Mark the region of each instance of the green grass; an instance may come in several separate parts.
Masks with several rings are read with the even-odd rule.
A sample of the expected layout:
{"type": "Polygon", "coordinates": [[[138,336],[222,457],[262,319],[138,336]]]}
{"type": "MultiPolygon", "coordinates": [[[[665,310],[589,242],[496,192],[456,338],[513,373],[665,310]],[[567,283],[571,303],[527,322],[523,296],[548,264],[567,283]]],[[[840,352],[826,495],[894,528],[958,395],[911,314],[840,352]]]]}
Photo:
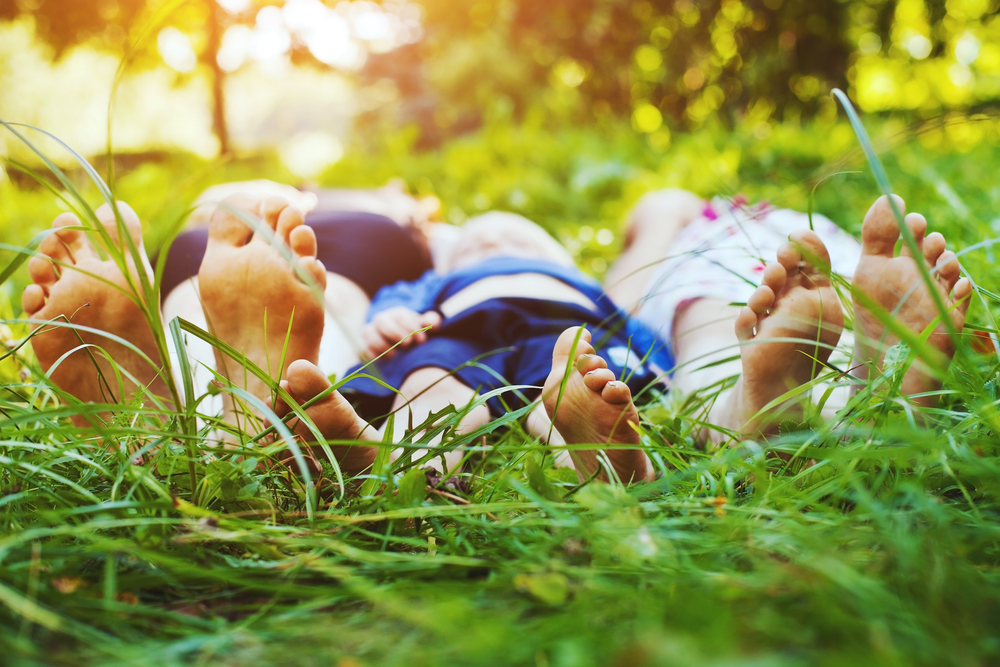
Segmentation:
{"type": "MultiPolygon", "coordinates": [[[[115,408],[116,416],[96,433],[72,428],[68,414],[97,407],[66,406],[24,349],[0,362],[0,642],[6,664],[442,665],[989,665],[1000,659],[1000,479],[997,356],[977,352],[963,339],[938,409],[914,416],[897,402],[892,376],[867,388],[833,420],[790,429],[770,441],[708,451],[693,442],[705,396],[668,399],[643,410],[646,443],[662,476],[647,487],[589,484],[583,488],[511,419],[483,439],[453,434],[461,412],[439,414],[445,445],[470,451],[469,493],[460,502],[425,489],[405,456],[353,495],[320,494],[314,509],[302,479],[272,462],[280,445],[207,450],[216,414],[164,413],[139,396],[115,408]],[[145,450],[149,463],[131,465],[134,451],[145,450]]],[[[412,154],[404,133],[351,155],[324,177],[328,184],[373,185],[399,173],[417,190],[442,197],[445,215],[457,220],[485,204],[524,212],[577,246],[577,256],[594,272],[615,250],[582,238],[579,225],[616,229],[621,215],[642,190],[666,186],[736,192],[805,210],[816,184],[815,207],[854,232],[878,191],[848,126],[778,127],[766,143],[741,130],[677,137],[670,153],[658,154],[622,128],[553,130],[526,125],[490,127],[432,154],[412,154]]],[[[888,181],[961,249],[994,237],[1000,152],[994,141],[970,142],[954,131],[917,137],[888,123],[874,129],[893,140],[882,146],[888,181]]],[[[251,173],[282,176],[272,161],[251,159],[218,166],[171,155],[122,174],[115,191],[148,220],[151,247],[168,237],[201,186],[251,173]]],[[[0,196],[5,243],[22,246],[58,212],[53,194],[20,181],[0,196]]],[[[991,246],[963,255],[965,269],[988,291],[995,273],[991,246]]],[[[28,336],[17,307],[0,311],[5,346],[28,336]]],[[[972,307],[972,326],[993,333],[992,296],[983,292],[972,307]]],[[[72,174],[56,190],[96,202],[94,186],[72,174]]],[[[13,302],[26,274],[23,266],[0,286],[13,302]]],[[[990,140],[998,130],[988,119],[970,126],[990,140]]]]}

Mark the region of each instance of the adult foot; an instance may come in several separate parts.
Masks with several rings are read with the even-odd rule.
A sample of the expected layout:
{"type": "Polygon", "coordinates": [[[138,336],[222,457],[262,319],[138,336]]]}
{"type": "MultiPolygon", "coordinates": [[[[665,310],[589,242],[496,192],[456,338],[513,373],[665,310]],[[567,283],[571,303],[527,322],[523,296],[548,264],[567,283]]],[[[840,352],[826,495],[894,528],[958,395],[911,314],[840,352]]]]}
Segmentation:
{"type": "MultiPolygon", "coordinates": [[[[324,307],[320,296],[326,284],[326,270],[316,256],[316,238],[312,229],[304,225],[302,213],[281,199],[253,200],[241,194],[226,199],[217,209],[210,220],[208,246],[199,271],[199,284],[203,308],[212,333],[245,356],[275,380],[281,379],[292,360],[303,359],[313,363],[317,362],[324,323],[324,307]],[[319,292],[299,278],[296,267],[315,282],[319,292]],[[258,220],[259,229],[255,232],[238,215],[258,220]],[[285,258],[289,250],[293,260],[285,258]]],[[[216,349],[217,369],[238,387],[245,388],[262,401],[271,396],[268,385],[216,349]]]]}
{"type": "Polygon", "coordinates": [[[773,433],[780,421],[802,417],[802,402],[811,392],[765,411],[766,406],[793,389],[809,382],[821,371],[842,333],[844,318],[838,295],[829,281],[829,253],[819,237],[810,230],[793,233],[777,252],[777,262],[766,267],[762,284],[752,295],[737,317],[735,327],[740,344],[742,374],[729,396],[723,415],[724,425],[747,435],[773,433]]]}
{"type": "MultiPolygon", "coordinates": [[[[305,410],[317,429],[326,441],[380,441],[375,430],[359,417],[347,400],[335,391],[305,410]]],[[[281,381],[281,385],[300,405],[314,398],[331,387],[329,380],[316,365],[305,360],[297,360],[288,365],[287,380],[281,381]]],[[[356,445],[330,445],[344,475],[351,476],[359,474],[369,468],[374,461],[377,448],[360,444],[356,445]]],[[[316,445],[317,438],[307,425],[296,419],[289,425],[307,446],[307,458],[314,472],[321,471],[325,453],[316,445]]],[[[276,403],[274,409],[277,416],[282,418],[292,410],[280,398],[276,403]]],[[[294,469],[293,458],[289,455],[284,463],[294,469]]]]}
{"type": "MultiPolygon", "coordinates": [[[[161,375],[161,361],[152,332],[140,304],[145,303],[139,285],[139,272],[143,272],[152,283],[152,271],[143,247],[140,220],[126,203],[117,202],[127,232],[139,250],[140,260],[137,266],[124,239],[120,239],[114,211],[107,203],[96,210],[96,217],[110,238],[116,254],[123,255],[127,276],[113,259],[102,259],[76,216],[71,213],[60,214],[51,225],[55,231],[42,242],[39,254],[28,261],[32,283],[23,291],[22,304],[27,316],[37,320],[53,320],[52,324],[31,326],[33,331],[41,330],[31,339],[35,355],[58,387],[84,402],[113,403],[127,401],[140,385],[155,395],[166,396],[167,386],[161,375]],[[141,354],[116,341],[102,335],[59,326],[67,320],[73,324],[101,330],[130,342],[141,354]],[[123,375],[120,386],[111,363],[96,347],[102,348],[118,367],[132,376],[135,382],[123,375]],[[57,366],[52,367],[64,354],[74,351],[57,366]]],[[[79,416],[73,419],[81,427],[89,420],[79,416]]],[[[107,256],[109,249],[98,239],[98,244],[107,256]]]]}
{"type": "MultiPolygon", "coordinates": [[[[624,382],[617,381],[605,360],[595,354],[589,331],[574,327],[562,332],[554,347],[552,370],[543,387],[543,402],[550,419],[567,444],[618,445],[634,445],[637,449],[608,449],[606,455],[621,482],[651,481],[653,477],[652,465],[642,449],[639,435],[631,426],[640,422],[629,388],[624,382]],[[561,396],[560,392],[571,359],[572,367],[561,396]]],[[[572,457],[582,479],[589,478],[600,467],[597,450],[573,450],[572,457]]],[[[606,474],[599,477],[606,480],[606,474]]]]}
{"type": "MultiPolygon", "coordinates": [[[[900,229],[887,197],[883,196],[875,202],[865,217],[862,229],[862,255],[853,278],[855,322],[855,376],[866,380],[872,371],[881,372],[886,351],[901,339],[882,323],[887,316],[917,335],[922,334],[940,315],[932,289],[948,310],[948,317],[956,333],[961,333],[972,292],[971,281],[960,277],[960,267],[955,254],[946,250],[946,239],[938,232],[925,236],[928,222],[921,214],[911,213],[904,220],[917,244],[920,256],[914,256],[905,243],[899,255],[895,257],[895,245],[900,236],[900,229]],[[924,284],[918,262],[924,262],[934,279],[932,288],[924,284]]],[[[901,385],[902,392],[908,396],[940,389],[940,371],[947,368],[955,352],[954,341],[943,321],[931,332],[927,342],[940,355],[926,361],[938,368],[937,374],[918,360],[906,372],[901,385]]],[[[919,404],[930,405],[936,402],[936,397],[923,396],[913,400],[919,404]]],[[[893,196],[900,213],[905,212],[905,204],[901,198],[893,196]]]]}

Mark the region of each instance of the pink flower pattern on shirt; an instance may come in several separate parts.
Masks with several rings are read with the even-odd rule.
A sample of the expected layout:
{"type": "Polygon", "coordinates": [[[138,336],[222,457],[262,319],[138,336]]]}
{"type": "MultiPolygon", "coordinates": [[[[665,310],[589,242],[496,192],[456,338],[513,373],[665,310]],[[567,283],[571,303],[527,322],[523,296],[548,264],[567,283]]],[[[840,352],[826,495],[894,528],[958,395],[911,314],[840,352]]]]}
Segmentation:
{"type": "MultiPolygon", "coordinates": [[[[707,203],[701,217],[693,221],[680,231],[671,248],[671,255],[663,260],[646,288],[644,298],[636,317],[666,341],[672,338],[675,313],[680,306],[700,298],[712,298],[743,305],[758,285],[767,262],[773,262],[778,248],[794,230],[809,229],[809,216],[786,209],[778,209],[766,201],[751,206],[746,198],[740,195],[729,201],[718,197],[707,203]]],[[[833,272],[849,280],[860,256],[860,245],[857,240],[824,216],[812,214],[813,228],[829,248],[833,272]]]]}

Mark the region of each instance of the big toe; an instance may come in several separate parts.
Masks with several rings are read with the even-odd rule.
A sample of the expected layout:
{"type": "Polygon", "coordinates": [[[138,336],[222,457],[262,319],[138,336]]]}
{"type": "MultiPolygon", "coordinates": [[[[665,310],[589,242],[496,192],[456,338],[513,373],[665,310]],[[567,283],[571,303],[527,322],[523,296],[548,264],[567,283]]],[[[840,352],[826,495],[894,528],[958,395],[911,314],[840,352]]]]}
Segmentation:
{"type": "Polygon", "coordinates": [[[107,231],[112,241],[116,246],[121,245],[121,236],[119,232],[123,228],[138,248],[142,246],[142,233],[141,224],[138,216],[128,204],[122,201],[115,201],[118,215],[111,205],[106,203],[98,208],[94,213],[100,223],[107,231]],[[121,224],[119,224],[118,216],[120,216],[121,224]]]}
{"type": "MultiPolygon", "coordinates": [[[[899,226],[892,204],[887,196],[881,196],[872,206],[865,217],[862,228],[862,253],[866,255],[879,255],[887,257],[893,257],[895,244],[899,237],[899,226]]],[[[899,196],[891,195],[900,214],[905,213],[905,204],[899,196]]]]}
{"type": "Polygon", "coordinates": [[[241,246],[246,244],[252,236],[257,217],[260,211],[260,201],[248,195],[240,193],[228,197],[219,204],[212,215],[209,224],[209,236],[211,240],[235,246],[241,246]]]}
{"type": "Polygon", "coordinates": [[[810,230],[798,230],[789,236],[790,241],[796,246],[802,259],[799,266],[800,270],[812,277],[828,275],[830,270],[830,255],[824,243],[816,233],[810,230]]]}
{"type": "MultiPolygon", "coordinates": [[[[332,391],[321,400],[310,406],[306,412],[322,436],[329,440],[354,440],[359,438],[367,426],[350,405],[338,392],[332,391]]],[[[287,372],[289,393],[301,404],[312,399],[331,388],[331,383],[317,366],[305,360],[298,360],[290,364],[287,372]]],[[[305,428],[300,427],[297,432],[308,440],[312,439],[305,428]]],[[[311,435],[317,435],[314,430],[311,435]]]]}
{"type": "Polygon", "coordinates": [[[327,376],[314,364],[306,360],[299,359],[291,363],[287,369],[288,391],[295,398],[300,401],[308,401],[320,394],[331,386],[327,376]]]}
{"type": "Polygon", "coordinates": [[[89,253],[93,254],[93,249],[82,229],[83,225],[75,214],[67,212],[56,217],[52,224],[55,233],[45,239],[39,249],[45,254],[63,261],[75,262],[89,253]]]}
{"type": "Polygon", "coordinates": [[[564,370],[570,357],[575,359],[581,355],[588,354],[594,354],[595,350],[590,343],[592,334],[584,327],[569,327],[558,337],[553,349],[553,371],[564,370]]]}

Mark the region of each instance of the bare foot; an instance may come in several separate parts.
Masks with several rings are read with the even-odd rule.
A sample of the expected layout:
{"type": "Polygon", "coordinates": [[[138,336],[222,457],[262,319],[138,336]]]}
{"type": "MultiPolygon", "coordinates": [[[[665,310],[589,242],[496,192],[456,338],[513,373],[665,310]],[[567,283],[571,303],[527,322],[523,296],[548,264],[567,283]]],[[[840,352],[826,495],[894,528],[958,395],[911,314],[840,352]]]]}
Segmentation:
{"type": "Polygon", "coordinates": [[[839,299],[829,280],[829,253],[819,237],[811,231],[800,231],[793,234],[777,251],[777,263],[770,264],[764,272],[763,283],[752,295],[736,319],[736,334],[741,344],[742,375],[728,397],[722,425],[749,435],[773,433],[780,420],[799,418],[802,412],[801,400],[792,400],[764,414],[760,413],[767,405],[790,390],[810,382],[822,369],[842,333],[844,318],[839,299]]]}
{"type": "MultiPolygon", "coordinates": [[[[884,315],[889,314],[901,325],[919,335],[940,315],[930,289],[923,282],[917,262],[924,261],[935,279],[935,286],[957,333],[962,331],[972,289],[971,281],[960,277],[960,267],[954,253],[946,250],[946,239],[938,232],[926,236],[927,220],[914,212],[904,218],[923,256],[915,258],[905,243],[898,258],[893,251],[901,232],[887,197],[883,196],[875,202],[865,217],[862,230],[862,255],[854,275],[855,349],[856,377],[867,379],[872,369],[881,372],[886,350],[900,341],[899,337],[887,328],[865,304],[876,304],[884,315]]],[[[906,373],[900,387],[906,396],[940,389],[940,380],[917,360],[906,373]]],[[[931,333],[927,343],[940,353],[939,358],[926,361],[945,369],[955,353],[954,342],[943,322],[931,333]]],[[[936,404],[936,397],[921,397],[914,400],[923,405],[936,404]]],[[[894,196],[900,212],[906,212],[903,199],[894,196]]]]}
{"type": "MultiPolygon", "coordinates": [[[[621,481],[627,483],[634,481],[652,481],[653,471],[649,459],[641,449],[640,437],[630,424],[639,424],[639,418],[628,387],[625,383],[616,381],[605,360],[595,354],[594,348],[590,345],[591,333],[584,329],[577,344],[573,345],[580,328],[574,327],[562,332],[554,347],[552,370],[545,383],[543,391],[543,402],[550,419],[568,444],[588,444],[635,445],[637,449],[609,449],[606,454],[621,481]],[[574,360],[575,373],[571,372],[560,401],[559,394],[570,358],[574,360]]],[[[571,453],[581,479],[587,478],[599,469],[596,451],[576,451],[571,453]]]]}
{"type": "MultiPolygon", "coordinates": [[[[312,229],[304,225],[302,213],[281,199],[253,200],[240,194],[225,200],[214,213],[210,222],[208,247],[199,271],[199,284],[203,307],[212,333],[237,350],[276,380],[281,378],[292,360],[303,359],[313,363],[317,362],[324,323],[324,311],[321,299],[298,277],[292,265],[261,232],[253,232],[231,209],[243,210],[272,230],[275,242],[290,248],[296,263],[322,290],[326,284],[326,270],[316,256],[316,238],[312,229]]],[[[267,384],[243,369],[233,360],[216,349],[217,369],[237,385],[264,401],[271,395],[267,384]]]]}
{"type": "MultiPolygon", "coordinates": [[[[84,343],[103,348],[119,367],[132,375],[139,384],[158,396],[167,396],[167,386],[160,374],[162,364],[151,329],[140,307],[144,297],[129,282],[119,266],[111,258],[103,260],[83,230],[69,228],[82,226],[80,220],[69,212],[57,217],[52,225],[57,231],[42,242],[39,255],[30,259],[29,268],[33,283],[23,291],[22,306],[29,317],[46,321],[64,315],[73,324],[105,331],[133,343],[152,363],[122,344],[100,335],[59,326],[59,322],[44,326],[44,330],[32,339],[33,349],[42,367],[47,371],[64,355],[84,343]]],[[[76,350],[52,371],[51,379],[62,389],[84,402],[113,403],[127,401],[138,386],[123,375],[123,386],[119,386],[109,361],[95,348],[76,350]]],[[[129,233],[140,251],[142,265],[137,268],[125,242],[120,240],[113,210],[106,203],[96,211],[97,218],[107,231],[119,252],[123,252],[132,283],[138,288],[138,271],[143,271],[152,282],[152,272],[142,244],[141,223],[127,203],[117,203],[129,233]]],[[[89,423],[84,417],[73,417],[79,427],[89,423]]]]}
{"type": "MultiPolygon", "coordinates": [[[[357,415],[350,403],[337,392],[333,392],[305,410],[326,441],[358,440],[379,441],[376,431],[357,415]]],[[[281,385],[300,405],[310,400],[332,386],[327,378],[317,366],[305,360],[296,360],[290,364],[287,371],[288,379],[282,381],[281,385]]],[[[360,444],[356,446],[332,445],[331,449],[336,457],[343,473],[349,476],[357,475],[369,468],[374,461],[378,449],[360,444]]],[[[323,452],[319,447],[315,447],[316,437],[306,425],[296,419],[290,424],[293,431],[307,444],[309,459],[314,471],[319,472],[322,468],[323,452]]],[[[275,406],[275,413],[281,418],[292,410],[280,399],[275,406]]],[[[295,469],[290,456],[284,463],[295,469]]]]}

